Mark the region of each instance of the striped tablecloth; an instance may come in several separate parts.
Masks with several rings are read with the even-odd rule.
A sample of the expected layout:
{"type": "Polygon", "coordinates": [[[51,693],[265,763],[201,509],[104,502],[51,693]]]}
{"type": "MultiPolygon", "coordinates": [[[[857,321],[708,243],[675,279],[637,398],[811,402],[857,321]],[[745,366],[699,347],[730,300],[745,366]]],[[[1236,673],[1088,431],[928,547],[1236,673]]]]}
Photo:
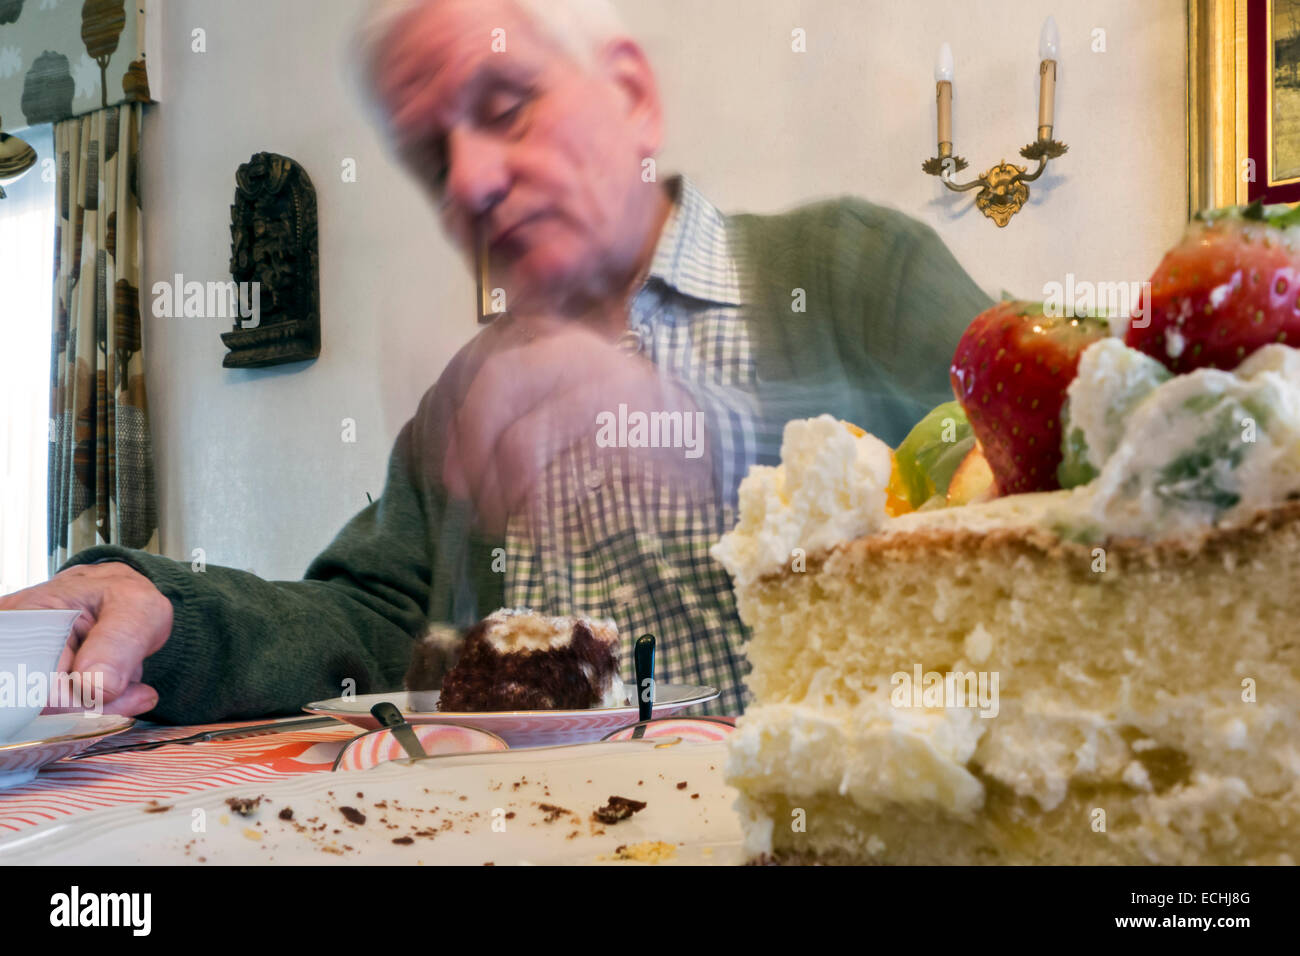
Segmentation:
{"type": "MultiPolygon", "coordinates": [[[[105,807],[162,800],[229,785],[267,784],[306,773],[329,771],[342,746],[362,732],[359,728],[341,724],[239,739],[215,741],[61,761],[46,766],[33,781],[0,792],[0,835],[42,823],[105,807]]],[[[105,746],[164,738],[180,738],[204,731],[266,722],[250,721],[187,727],[141,725],[107,740],[105,746]]]]}

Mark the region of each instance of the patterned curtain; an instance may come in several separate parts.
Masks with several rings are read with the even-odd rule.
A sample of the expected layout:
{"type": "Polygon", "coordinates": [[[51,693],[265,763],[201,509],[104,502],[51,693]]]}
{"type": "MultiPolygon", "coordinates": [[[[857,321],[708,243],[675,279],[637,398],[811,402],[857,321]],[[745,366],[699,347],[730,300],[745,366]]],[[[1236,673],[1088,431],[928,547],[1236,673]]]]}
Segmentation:
{"type": "Polygon", "coordinates": [[[139,299],[141,256],[141,209],[137,184],[142,106],[132,102],[56,123],[54,132],[59,171],[56,251],[49,477],[49,555],[51,575],[72,555],[95,544],[115,544],[157,552],[157,513],[152,452],[145,389],[139,299]]]}

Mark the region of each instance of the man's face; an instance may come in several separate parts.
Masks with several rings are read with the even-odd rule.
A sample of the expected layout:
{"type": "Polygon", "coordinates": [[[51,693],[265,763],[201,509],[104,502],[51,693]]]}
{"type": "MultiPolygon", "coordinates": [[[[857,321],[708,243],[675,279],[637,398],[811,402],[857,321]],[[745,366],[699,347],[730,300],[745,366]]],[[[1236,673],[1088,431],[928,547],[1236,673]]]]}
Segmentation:
{"type": "Polygon", "coordinates": [[[472,255],[480,230],[488,246],[495,277],[515,296],[559,297],[600,285],[603,277],[636,261],[646,236],[639,227],[652,205],[651,186],[641,181],[641,162],[659,146],[658,101],[643,60],[622,44],[587,68],[577,65],[507,0],[436,0],[405,19],[383,46],[375,80],[400,156],[440,204],[444,227],[461,248],[472,255]]]}

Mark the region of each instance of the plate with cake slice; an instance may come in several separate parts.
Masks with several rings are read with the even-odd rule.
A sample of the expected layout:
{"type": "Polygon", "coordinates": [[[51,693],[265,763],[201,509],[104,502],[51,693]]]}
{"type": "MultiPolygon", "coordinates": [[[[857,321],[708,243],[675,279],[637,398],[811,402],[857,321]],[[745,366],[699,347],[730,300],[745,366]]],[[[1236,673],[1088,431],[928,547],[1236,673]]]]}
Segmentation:
{"type": "MultiPolygon", "coordinates": [[[[503,738],[512,749],[598,741],[609,733],[638,721],[638,708],[634,705],[565,710],[501,711],[445,711],[439,709],[440,691],[406,691],[366,695],[311,703],[305,707],[306,712],[329,716],[370,730],[380,726],[368,710],[376,703],[386,701],[393,703],[410,723],[451,723],[488,731],[503,738]]],[[[656,687],[654,717],[659,718],[715,699],[720,694],[716,688],[693,685],[660,685],[656,687]]]]}
{"type": "MultiPolygon", "coordinates": [[[[618,674],[619,633],[614,621],[548,616],[525,609],[501,609],[461,634],[449,628],[432,627],[418,643],[403,691],[364,695],[310,703],[304,708],[307,712],[330,716],[370,730],[379,726],[369,709],[381,700],[393,703],[410,723],[452,723],[490,731],[515,748],[593,742],[640,719],[638,705],[618,674]]],[[[653,717],[664,717],[716,699],[720,692],[714,687],[655,683],[653,717]]]]}

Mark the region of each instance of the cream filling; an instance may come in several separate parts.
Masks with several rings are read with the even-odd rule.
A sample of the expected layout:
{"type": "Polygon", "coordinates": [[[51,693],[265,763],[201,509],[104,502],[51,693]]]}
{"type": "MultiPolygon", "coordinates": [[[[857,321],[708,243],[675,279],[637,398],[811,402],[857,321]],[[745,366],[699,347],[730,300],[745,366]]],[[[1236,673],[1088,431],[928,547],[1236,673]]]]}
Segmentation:
{"type": "Polygon", "coordinates": [[[751,707],[739,720],[728,746],[727,780],[752,794],[778,792],[794,799],[830,792],[848,797],[866,810],[883,810],[892,803],[929,805],[958,816],[971,816],[983,806],[984,786],[966,768],[985,729],[973,711],[905,709],[871,700],[856,708],[828,708],[798,704],[774,704],[751,707]]]}
{"type": "MultiPolygon", "coordinates": [[[[1242,722],[1240,708],[1201,696],[1171,698],[1166,705],[1137,711],[1125,700],[1115,707],[1087,708],[1049,687],[1022,698],[1003,699],[999,716],[985,721],[971,708],[901,709],[873,698],[854,707],[803,702],[760,705],[748,709],[729,742],[726,778],[752,800],[775,794],[791,802],[831,794],[848,798],[865,812],[887,812],[891,806],[933,811],[968,819],[984,806],[985,786],[971,768],[1037,803],[1046,814],[1060,807],[1073,783],[1121,783],[1140,794],[1159,824],[1176,813],[1183,822],[1212,814],[1253,794],[1248,783],[1237,776],[1196,770],[1196,753],[1258,749],[1279,720],[1288,725],[1294,717],[1278,712],[1256,714],[1249,727],[1242,722]],[[1190,753],[1192,779],[1166,793],[1155,795],[1141,755],[1163,746],[1190,753]],[[1129,742],[1120,730],[1135,726],[1143,735],[1129,742]]],[[[756,854],[770,850],[771,827],[789,825],[789,821],[765,821],[751,805],[741,807],[756,854]]],[[[1297,778],[1297,755],[1293,747],[1289,754],[1271,753],[1278,766],[1264,776],[1266,789],[1297,778]]]]}
{"type": "Polygon", "coordinates": [[[600,701],[596,706],[600,708],[614,708],[628,706],[631,702],[628,697],[625,685],[618,675],[613,675],[605,688],[600,701]]]}

